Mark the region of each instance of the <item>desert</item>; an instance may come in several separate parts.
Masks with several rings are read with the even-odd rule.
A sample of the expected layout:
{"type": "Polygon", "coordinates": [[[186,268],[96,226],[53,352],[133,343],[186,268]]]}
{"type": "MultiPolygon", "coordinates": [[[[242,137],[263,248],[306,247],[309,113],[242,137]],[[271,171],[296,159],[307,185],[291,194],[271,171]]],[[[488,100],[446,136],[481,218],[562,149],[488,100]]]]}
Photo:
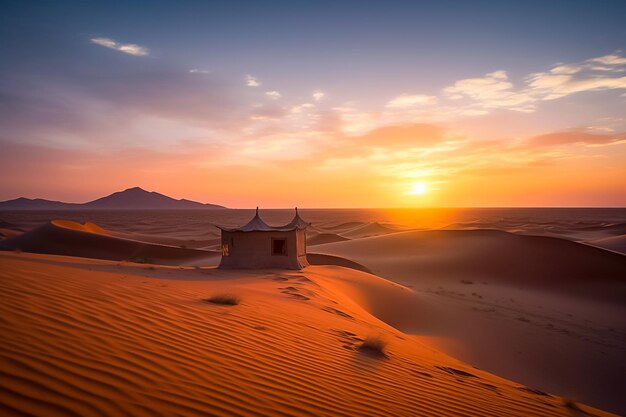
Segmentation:
{"type": "MultiPolygon", "coordinates": [[[[131,225],[140,214],[134,211],[82,213],[105,224],[55,219],[29,230],[32,212],[4,212],[5,228],[16,232],[0,242],[2,263],[4,393],[2,403],[8,416],[52,410],[60,415],[168,415],[173,414],[314,415],[571,415],[577,413],[603,414],[599,409],[622,413],[624,380],[626,262],[623,255],[567,239],[496,230],[503,222],[484,229],[441,226],[431,231],[392,221],[412,217],[406,212],[302,210],[303,218],[317,220],[308,231],[307,253],[311,265],[299,271],[279,270],[219,270],[218,228],[196,229],[197,222],[236,224],[251,211],[223,210],[189,214],[169,211],[152,213],[152,225],[131,225]],[[374,340],[374,351],[362,347],[366,340],[374,340]]],[[[621,229],[592,220],[585,227],[591,239],[621,229]]],[[[289,220],[290,210],[266,210],[263,218],[276,219],[289,220]]],[[[490,218],[483,210],[465,211],[457,216],[490,218]]],[[[76,217],[74,211],[38,215],[76,217]]],[[[619,209],[612,213],[617,219],[626,217],[619,209]]],[[[412,216],[422,218],[420,210],[413,210],[412,216]]]]}
{"type": "Polygon", "coordinates": [[[622,0],[449,0],[287,1],[58,0],[52,1],[2,1],[0,22],[0,417],[269,417],[626,416],[626,2],[622,0]]]}

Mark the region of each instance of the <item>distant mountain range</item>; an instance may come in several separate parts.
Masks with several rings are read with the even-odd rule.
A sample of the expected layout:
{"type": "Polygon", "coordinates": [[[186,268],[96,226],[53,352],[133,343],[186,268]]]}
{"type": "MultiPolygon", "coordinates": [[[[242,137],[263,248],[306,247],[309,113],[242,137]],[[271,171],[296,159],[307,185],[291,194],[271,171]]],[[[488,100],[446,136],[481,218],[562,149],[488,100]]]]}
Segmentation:
{"type": "Polygon", "coordinates": [[[0,210],[59,210],[92,209],[107,209],[111,210],[118,209],[215,209],[224,208],[226,207],[214,204],[206,204],[189,200],[183,199],[178,200],[156,192],[150,192],[138,187],[134,187],[85,203],[69,203],[40,199],[29,199],[23,197],[11,200],[0,202],[0,210]]]}

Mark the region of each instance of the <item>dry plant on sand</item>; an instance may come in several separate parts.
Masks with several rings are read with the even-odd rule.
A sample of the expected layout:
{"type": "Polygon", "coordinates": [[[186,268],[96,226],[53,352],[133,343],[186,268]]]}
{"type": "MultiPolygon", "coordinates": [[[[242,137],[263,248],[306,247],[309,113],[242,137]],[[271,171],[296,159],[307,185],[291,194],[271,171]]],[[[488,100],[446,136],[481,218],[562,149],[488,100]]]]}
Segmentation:
{"type": "Polygon", "coordinates": [[[218,294],[204,300],[204,301],[215,304],[226,305],[232,306],[240,304],[240,298],[234,295],[228,294],[218,294]]]}
{"type": "Polygon", "coordinates": [[[384,350],[387,344],[381,337],[377,336],[368,336],[358,348],[359,351],[373,356],[386,357],[385,351],[384,350]]]}

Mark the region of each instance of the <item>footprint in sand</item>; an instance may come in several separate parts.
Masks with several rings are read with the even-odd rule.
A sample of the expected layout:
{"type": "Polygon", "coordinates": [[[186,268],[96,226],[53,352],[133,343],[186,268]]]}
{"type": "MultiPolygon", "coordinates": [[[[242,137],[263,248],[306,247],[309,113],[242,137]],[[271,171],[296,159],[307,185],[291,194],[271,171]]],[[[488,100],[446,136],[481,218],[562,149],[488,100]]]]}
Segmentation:
{"type": "Polygon", "coordinates": [[[324,307],[321,309],[327,312],[335,314],[345,318],[353,320],[354,318],[350,315],[340,310],[336,309],[332,307],[324,307]]]}
{"type": "Polygon", "coordinates": [[[288,295],[293,298],[301,300],[306,301],[310,300],[310,298],[299,293],[300,292],[297,288],[290,286],[291,287],[287,287],[279,288],[280,289],[282,294],[283,293],[288,295]]]}
{"type": "Polygon", "coordinates": [[[491,384],[479,382],[478,385],[487,389],[494,391],[498,391],[498,388],[495,386],[491,384]]]}
{"type": "Polygon", "coordinates": [[[457,376],[474,378],[478,378],[477,376],[465,371],[456,369],[455,368],[440,366],[435,366],[435,368],[439,369],[451,375],[457,376]]]}
{"type": "Polygon", "coordinates": [[[542,391],[525,386],[518,386],[520,387],[515,387],[519,390],[534,394],[538,395],[543,396],[551,397],[551,395],[542,391]]]}
{"type": "Polygon", "coordinates": [[[335,329],[331,329],[331,333],[332,333],[339,337],[339,341],[344,344],[343,347],[348,350],[355,351],[358,349],[358,345],[365,339],[360,338],[354,333],[345,330],[335,329]]]}
{"type": "Polygon", "coordinates": [[[412,373],[418,376],[422,377],[433,378],[433,377],[434,376],[429,373],[416,370],[412,370],[412,373]]]}

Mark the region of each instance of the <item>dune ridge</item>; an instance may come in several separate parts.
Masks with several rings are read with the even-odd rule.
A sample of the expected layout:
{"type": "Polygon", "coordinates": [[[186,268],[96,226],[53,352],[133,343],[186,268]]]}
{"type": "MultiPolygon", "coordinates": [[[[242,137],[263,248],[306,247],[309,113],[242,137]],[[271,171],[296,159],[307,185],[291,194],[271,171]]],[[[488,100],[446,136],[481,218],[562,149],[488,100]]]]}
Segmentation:
{"type": "MultiPolygon", "coordinates": [[[[108,261],[87,261],[48,255],[1,253],[0,328],[4,339],[0,349],[3,365],[0,375],[0,409],[7,417],[24,413],[49,416],[170,415],[386,415],[521,415],[566,416],[571,414],[561,398],[539,392],[473,368],[425,346],[367,313],[367,297],[352,299],[357,292],[374,290],[387,296],[412,290],[364,273],[339,267],[313,267],[301,272],[227,272],[210,268],[201,270],[157,267],[177,276],[176,280],[153,278],[151,270],[127,268],[108,261]],[[387,341],[386,358],[373,357],[357,349],[364,338],[373,334],[387,341]],[[227,290],[238,294],[242,301],[238,306],[216,306],[201,301],[209,295],[227,290]],[[115,272],[89,270],[98,266],[120,268],[115,272]],[[202,273],[204,280],[186,280],[186,276],[202,273]]],[[[582,410],[599,416],[610,414],[578,404],[582,410]]]]}
{"type": "Polygon", "coordinates": [[[0,250],[17,250],[27,252],[76,256],[90,258],[116,260],[126,260],[144,263],[157,263],[165,265],[177,265],[198,262],[217,256],[215,252],[169,246],[132,240],[119,237],[92,223],[81,224],[71,221],[55,220],[18,236],[0,241],[0,250]]]}
{"type": "Polygon", "coordinates": [[[477,279],[491,283],[506,284],[525,287],[539,287],[543,289],[553,289],[619,303],[626,303],[626,258],[621,255],[563,239],[548,237],[519,235],[496,230],[475,230],[409,231],[348,241],[317,245],[314,250],[319,253],[343,257],[364,265],[374,273],[406,283],[433,282],[467,279],[477,279]],[[616,284],[609,287],[606,282],[616,284]]]}
{"type": "Polygon", "coordinates": [[[620,234],[622,235],[613,236],[586,242],[591,245],[623,254],[626,254],[626,234],[620,234]]]}

